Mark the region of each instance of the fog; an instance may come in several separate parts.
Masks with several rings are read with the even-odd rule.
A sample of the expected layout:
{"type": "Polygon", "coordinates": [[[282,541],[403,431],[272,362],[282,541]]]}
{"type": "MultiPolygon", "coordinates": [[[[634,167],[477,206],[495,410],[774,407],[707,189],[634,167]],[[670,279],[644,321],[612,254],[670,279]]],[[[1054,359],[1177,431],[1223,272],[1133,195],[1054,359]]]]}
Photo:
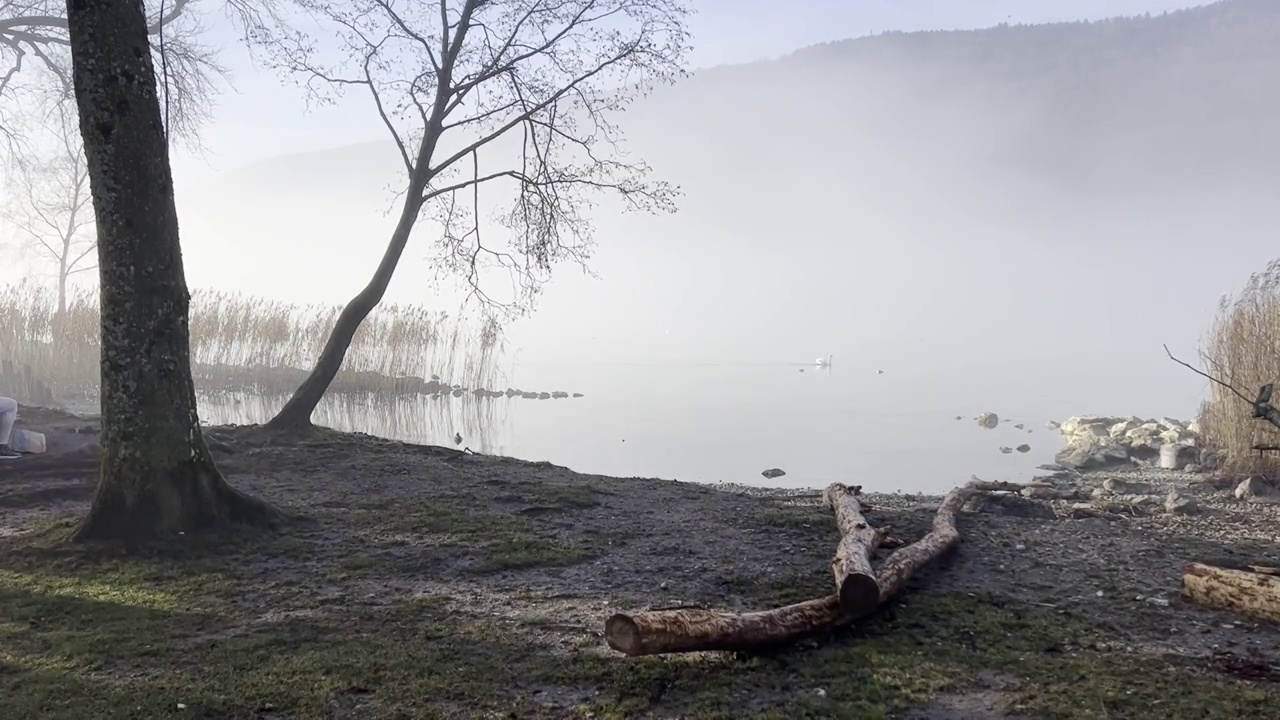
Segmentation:
{"type": "MultiPolygon", "coordinates": [[[[1271,234],[1273,178],[1258,175],[1258,146],[1227,148],[1222,131],[1184,112],[1196,102],[1179,97],[1193,79],[1151,63],[1144,47],[1167,59],[1216,50],[1226,30],[1189,51],[1158,18],[1095,41],[1085,26],[1014,28],[1002,33],[881,37],[803,52],[777,61],[704,71],[639,103],[622,121],[631,150],[684,190],[678,215],[659,217],[598,212],[594,278],[562,265],[531,317],[508,326],[510,344],[523,362],[750,363],[797,362],[832,353],[845,368],[916,378],[943,377],[994,393],[1068,399],[1077,411],[1190,414],[1203,384],[1165,359],[1161,344],[1191,355],[1220,297],[1275,255],[1271,234]],[[945,48],[982,42],[1005,48],[1004,60],[945,48]],[[1111,52],[1101,61],[1088,57],[1095,42],[1111,52]],[[1061,97],[1082,84],[1094,90],[1061,97]],[[1193,158],[1217,155],[1203,168],[1193,158]]],[[[182,191],[183,233],[192,285],[230,287],[274,297],[342,302],[367,280],[394,220],[398,160],[390,141],[373,142],[267,160],[182,191]]],[[[430,225],[423,223],[393,284],[393,298],[446,304],[452,296],[429,281],[430,225]]]]}
{"type": "MultiPolygon", "coordinates": [[[[624,214],[607,202],[597,208],[592,276],[571,265],[559,266],[531,316],[507,324],[507,346],[515,375],[598,389],[644,382],[580,417],[557,415],[567,428],[581,428],[647,399],[676,414],[730,395],[769,397],[761,407],[723,406],[705,417],[770,427],[758,442],[776,442],[797,459],[819,444],[835,455],[867,444],[880,416],[966,418],[992,408],[1038,426],[1050,418],[1089,413],[1192,416],[1205,392],[1204,380],[1167,360],[1162,344],[1191,359],[1221,297],[1279,254],[1275,236],[1277,82],[1270,42],[1280,14],[1265,3],[1239,0],[1196,11],[1112,23],[1001,27],[975,32],[896,33],[803,48],[804,44],[886,30],[937,29],[1100,17],[1102,12],[1163,12],[1189,3],[1037,3],[1041,17],[1012,16],[1024,3],[976,1],[838,5],[857,32],[789,28],[781,37],[807,38],[786,50],[773,40],[735,49],[723,24],[692,77],[641,100],[619,120],[631,152],[684,192],[674,215],[624,214]],[[724,371],[734,381],[691,380],[679,367],[774,367],[772,374],[724,371]],[[830,370],[801,390],[799,364],[832,355],[830,370]],[[712,61],[743,56],[782,56],[741,65],[712,61]],[[839,413],[854,410],[858,426],[842,426],[839,413]],[[810,433],[810,440],[787,440],[792,431],[810,433]]],[[[189,283],[299,302],[342,303],[367,282],[394,224],[403,170],[392,142],[379,136],[369,103],[353,97],[336,106],[361,132],[331,147],[259,159],[229,171],[214,171],[209,155],[180,157],[178,199],[189,283]]],[[[418,227],[388,297],[450,310],[460,302],[458,285],[433,280],[430,222],[418,227]]],[[[714,427],[671,429],[689,454],[731,431],[714,427]]],[[[898,425],[894,441],[915,448],[948,445],[898,425]]],[[[591,469],[623,472],[635,467],[595,450],[591,469]]],[[[755,36],[768,37],[765,4],[754,4],[755,36]]],[[[227,138],[245,97],[209,136],[227,138]]],[[[659,413],[645,416],[650,429],[667,421],[659,413]]],[[[308,116],[288,119],[306,134],[308,116]]],[[[1055,442],[1041,438],[1036,460],[1055,442]]]]}

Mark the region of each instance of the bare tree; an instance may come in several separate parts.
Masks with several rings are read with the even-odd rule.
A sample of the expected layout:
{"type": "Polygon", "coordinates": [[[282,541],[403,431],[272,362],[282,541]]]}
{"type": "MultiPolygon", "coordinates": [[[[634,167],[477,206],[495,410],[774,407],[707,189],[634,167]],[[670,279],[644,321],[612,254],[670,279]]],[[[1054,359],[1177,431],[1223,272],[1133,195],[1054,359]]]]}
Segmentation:
{"type": "Polygon", "coordinates": [[[666,183],[648,181],[649,167],[624,153],[614,115],[651,86],[679,78],[688,46],[683,0],[387,0],[296,0],[322,27],[317,33],[284,32],[267,39],[272,59],[320,100],[350,89],[366,93],[400,153],[406,180],[399,220],[373,278],[345,307],[311,373],[270,424],[278,428],[304,427],[339,369],[356,330],[383,297],[416,223],[425,215],[434,221],[436,267],[463,278],[472,297],[491,310],[513,314],[527,311],[554,264],[566,260],[586,265],[593,239],[588,210],[598,193],[615,196],[630,210],[672,212],[677,190],[666,183]],[[506,274],[512,284],[511,297],[497,298],[481,280],[487,274],[506,274]],[[482,208],[502,206],[487,222],[482,208]],[[326,47],[322,37],[338,38],[339,48],[326,47]]]}
{"type": "Polygon", "coordinates": [[[76,274],[96,270],[96,238],[88,175],[78,124],[73,108],[64,103],[56,103],[49,113],[47,131],[53,138],[51,154],[25,158],[12,166],[7,180],[9,185],[5,207],[0,208],[0,215],[18,231],[24,249],[31,255],[56,268],[58,315],[65,313],[68,281],[76,274]]]}
{"type": "MultiPolygon", "coordinates": [[[[70,41],[65,0],[0,0],[0,138],[6,145],[10,159],[23,157],[30,149],[26,132],[33,121],[42,122],[30,112],[32,105],[44,106],[50,99],[70,100],[72,94],[70,41]]],[[[146,0],[147,28],[167,134],[195,143],[198,129],[209,116],[219,81],[226,78],[225,70],[216,62],[216,50],[199,42],[204,28],[193,11],[195,0],[146,0]]],[[[247,40],[283,22],[278,0],[215,0],[247,40]]]]}
{"type": "Polygon", "coordinates": [[[190,368],[188,304],[167,143],[150,53],[138,51],[148,47],[147,24],[141,0],[72,0],[67,4],[75,94],[99,234],[98,252],[101,281],[102,473],[91,509],[73,537],[78,540],[120,540],[137,543],[235,524],[271,525],[282,517],[274,507],[231,488],[222,478],[206,446],[198,420],[195,392],[190,368]]]}

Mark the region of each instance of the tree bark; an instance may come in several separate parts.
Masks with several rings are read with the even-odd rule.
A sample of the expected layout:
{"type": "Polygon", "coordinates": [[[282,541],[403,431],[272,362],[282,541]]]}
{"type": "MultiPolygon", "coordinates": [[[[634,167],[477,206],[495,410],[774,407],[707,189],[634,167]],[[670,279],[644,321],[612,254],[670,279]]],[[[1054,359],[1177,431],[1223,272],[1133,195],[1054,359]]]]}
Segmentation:
{"type": "Polygon", "coordinates": [[[788,642],[801,636],[849,622],[850,618],[842,612],[837,595],[825,597],[766,611],[736,614],[688,608],[649,611],[632,614],[615,614],[606,620],[604,637],[611,648],[630,656],[697,651],[732,651],[753,649],[788,642]]]}
{"type": "Polygon", "coordinates": [[[1185,569],[1181,585],[1181,596],[1187,602],[1214,609],[1231,611],[1273,622],[1280,622],[1280,576],[1274,575],[1269,567],[1257,571],[1235,570],[1191,562],[1185,569]]]}
{"type": "Polygon", "coordinates": [[[863,515],[858,496],[862,488],[856,486],[851,488],[835,482],[824,491],[824,501],[833,511],[841,537],[831,563],[831,567],[840,604],[844,612],[854,619],[873,613],[880,603],[880,587],[871,563],[871,556],[884,538],[886,531],[872,527],[863,515]]]}
{"type": "Polygon", "coordinates": [[[198,421],[189,357],[188,294],[183,268],[167,145],[158,102],[142,0],[69,0],[67,16],[76,96],[98,230],[101,316],[101,475],[90,511],[75,533],[73,540],[121,540],[131,544],[233,524],[269,525],[282,516],[272,506],[231,489],[222,478],[208,453],[198,421]]]}
{"type": "Polygon", "coordinates": [[[994,489],[1004,490],[1022,487],[1003,483],[986,483],[972,482],[964,486],[954,489],[944,497],[935,516],[931,531],[919,540],[896,550],[882,565],[877,575],[880,587],[880,601],[884,602],[897,593],[911,576],[923,566],[934,561],[952,547],[960,539],[956,523],[956,514],[970,498],[979,493],[994,489]]]}
{"type": "Polygon", "coordinates": [[[295,430],[310,427],[313,413],[342,366],[345,356],[360,326],[384,296],[416,222],[422,205],[417,198],[422,192],[411,187],[406,194],[400,218],[382,259],[370,282],[343,308],[319,357],[311,372],[277,414],[266,425],[271,428],[281,430],[295,430]]]}

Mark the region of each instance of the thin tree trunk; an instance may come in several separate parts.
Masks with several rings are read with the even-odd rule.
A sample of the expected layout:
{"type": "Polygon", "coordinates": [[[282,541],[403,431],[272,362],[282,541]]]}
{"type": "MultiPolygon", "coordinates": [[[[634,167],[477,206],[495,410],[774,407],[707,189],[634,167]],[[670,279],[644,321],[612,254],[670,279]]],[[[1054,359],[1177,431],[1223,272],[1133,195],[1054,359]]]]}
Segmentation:
{"type": "Polygon", "coordinates": [[[58,281],[58,308],[57,315],[60,319],[65,316],[66,304],[66,289],[67,279],[66,256],[64,255],[60,265],[60,269],[58,281]]]}
{"type": "Polygon", "coordinates": [[[171,175],[148,42],[143,0],[69,0],[67,14],[76,95],[98,229],[101,312],[101,476],[92,507],[72,539],[81,541],[103,539],[134,543],[236,523],[264,525],[281,518],[279,511],[226,485],[210,457],[199,426],[189,358],[188,295],[181,255],[171,175]]]}
{"type": "Polygon", "coordinates": [[[312,371],[267,426],[276,429],[299,429],[309,427],[315,409],[341,368],[348,350],[361,324],[383,298],[416,222],[422,204],[416,198],[422,193],[411,188],[406,194],[401,216],[382,259],[372,279],[343,309],[312,371]]]}

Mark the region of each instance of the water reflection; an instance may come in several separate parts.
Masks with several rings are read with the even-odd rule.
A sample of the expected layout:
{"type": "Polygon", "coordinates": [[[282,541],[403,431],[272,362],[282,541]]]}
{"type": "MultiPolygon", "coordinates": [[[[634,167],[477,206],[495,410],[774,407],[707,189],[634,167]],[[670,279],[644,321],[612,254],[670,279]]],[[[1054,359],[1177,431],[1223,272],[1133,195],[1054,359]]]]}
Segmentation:
{"type": "MultiPolygon", "coordinates": [[[[468,392],[460,395],[389,394],[373,393],[331,393],[325,396],[312,416],[316,424],[343,431],[358,432],[414,443],[466,447],[485,454],[504,454],[504,447],[500,440],[503,430],[509,422],[511,398],[480,396],[468,392]],[[461,435],[462,443],[455,443],[455,435],[461,435]]],[[[199,410],[202,420],[208,424],[259,424],[269,421],[288,399],[288,393],[266,394],[242,392],[226,392],[199,395],[199,410]]]]}

